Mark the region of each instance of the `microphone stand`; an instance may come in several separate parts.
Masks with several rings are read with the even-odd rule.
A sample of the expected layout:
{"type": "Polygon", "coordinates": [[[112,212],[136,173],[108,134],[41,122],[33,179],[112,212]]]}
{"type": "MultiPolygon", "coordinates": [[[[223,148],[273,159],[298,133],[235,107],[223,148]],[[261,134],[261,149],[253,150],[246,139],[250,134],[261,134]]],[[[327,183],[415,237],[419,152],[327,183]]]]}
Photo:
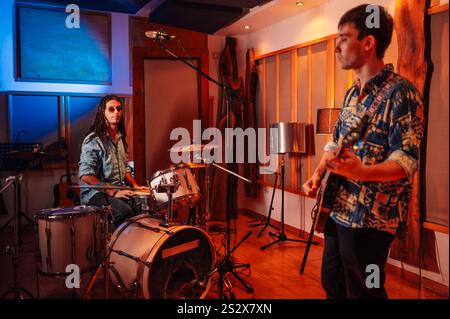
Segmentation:
{"type": "MultiPolygon", "coordinates": [[[[248,293],[252,293],[253,288],[241,278],[239,276],[234,270],[242,267],[249,268],[250,264],[238,265],[234,265],[230,258],[231,254],[237,247],[231,251],[230,218],[230,214],[227,199],[226,220],[226,254],[221,263],[222,264],[221,271],[219,278],[219,291],[221,286],[223,286],[223,277],[228,272],[234,275],[245,287],[248,293]]],[[[230,101],[232,96],[239,98],[240,96],[234,92],[232,90],[230,86],[219,82],[211,77],[189,62],[185,59],[182,59],[172,52],[168,50],[161,39],[156,39],[161,49],[174,58],[181,61],[188,66],[206,78],[220,87],[225,92],[226,100],[226,128],[230,128],[230,107],[231,109],[230,101]]],[[[212,163],[215,167],[219,167],[225,171],[245,180],[251,182],[235,173],[225,169],[217,164],[212,163]]],[[[227,141],[231,137],[226,135],[227,141]]],[[[227,147],[229,147],[230,143],[226,143],[227,147]]],[[[247,235],[244,240],[248,238],[247,235]]]]}

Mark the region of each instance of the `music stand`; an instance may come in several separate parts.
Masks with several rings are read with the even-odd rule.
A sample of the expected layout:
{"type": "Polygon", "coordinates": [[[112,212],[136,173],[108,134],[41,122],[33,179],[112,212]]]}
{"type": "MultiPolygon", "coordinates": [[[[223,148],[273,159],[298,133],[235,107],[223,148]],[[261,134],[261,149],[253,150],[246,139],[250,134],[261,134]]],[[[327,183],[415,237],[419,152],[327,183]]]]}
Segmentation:
{"type": "Polygon", "coordinates": [[[269,235],[277,238],[272,242],[259,248],[263,250],[279,242],[289,241],[293,242],[308,243],[304,240],[294,239],[288,238],[284,231],[284,196],[285,174],[285,167],[284,156],[285,154],[304,153],[306,148],[305,137],[305,123],[289,122],[280,122],[270,125],[271,131],[270,129],[271,137],[270,150],[272,154],[281,154],[281,160],[280,174],[281,178],[281,194],[282,198],[281,203],[281,231],[277,234],[269,232],[269,235]],[[272,136],[273,129],[276,129],[277,134],[272,136]]]}

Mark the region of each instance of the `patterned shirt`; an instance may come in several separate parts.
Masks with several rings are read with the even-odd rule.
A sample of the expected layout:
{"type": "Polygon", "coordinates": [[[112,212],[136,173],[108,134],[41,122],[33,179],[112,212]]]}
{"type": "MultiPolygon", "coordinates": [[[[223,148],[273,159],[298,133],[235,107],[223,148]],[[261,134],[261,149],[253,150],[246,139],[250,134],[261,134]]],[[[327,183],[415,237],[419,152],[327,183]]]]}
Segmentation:
{"type": "MultiPolygon", "coordinates": [[[[119,132],[117,145],[109,136],[104,144],[98,136],[94,135],[94,133],[90,133],[83,141],[79,164],[79,171],[78,175],[80,179],[85,175],[94,175],[103,183],[109,183],[113,185],[125,185],[124,177],[127,172],[132,172],[128,164],[128,157],[125,150],[121,134],[119,132]]],[[[96,189],[85,189],[81,191],[81,204],[87,204],[94,194],[98,192],[96,189]]]]}
{"type": "Polygon", "coordinates": [[[347,129],[346,122],[353,116],[362,117],[379,95],[382,89],[388,82],[392,84],[392,88],[385,93],[368,124],[364,138],[360,141],[356,153],[364,165],[372,165],[381,163],[387,160],[393,160],[404,169],[407,177],[401,180],[385,182],[363,182],[339,176],[339,184],[333,206],[331,217],[335,222],[345,227],[358,228],[373,228],[395,234],[406,219],[408,204],[411,194],[411,181],[418,168],[419,149],[423,134],[423,123],[424,119],[422,98],[420,94],[410,82],[393,72],[393,64],[388,64],[366,84],[360,101],[358,101],[360,94],[360,84],[359,80],[347,91],[341,111],[333,133],[333,138],[325,147],[325,151],[337,150],[339,138],[345,134],[347,129]]]}

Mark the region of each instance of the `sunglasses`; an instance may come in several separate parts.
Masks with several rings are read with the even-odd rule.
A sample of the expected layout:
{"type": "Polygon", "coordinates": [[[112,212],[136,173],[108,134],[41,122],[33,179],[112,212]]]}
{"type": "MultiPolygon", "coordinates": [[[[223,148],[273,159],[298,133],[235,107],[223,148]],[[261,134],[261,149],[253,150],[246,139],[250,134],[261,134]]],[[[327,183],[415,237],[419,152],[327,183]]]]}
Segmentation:
{"type": "Polygon", "coordinates": [[[119,112],[123,111],[123,108],[120,106],[115,107],[111,106],[106,109],[111,113],[114,113],[115,109],[116,110],[119,112]]]}

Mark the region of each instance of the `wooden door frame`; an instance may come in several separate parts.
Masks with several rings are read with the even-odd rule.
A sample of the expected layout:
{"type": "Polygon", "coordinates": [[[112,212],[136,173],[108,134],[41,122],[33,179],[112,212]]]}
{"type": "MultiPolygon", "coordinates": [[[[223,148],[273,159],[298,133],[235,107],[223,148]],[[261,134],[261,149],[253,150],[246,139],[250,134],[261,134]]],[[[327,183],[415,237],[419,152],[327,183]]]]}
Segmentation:
{"type": "MultiPolygon", "coordinates": [[[[132,54],[133,86],[133,110],[132,114],[133,118],[133,157],[135,168],[135,179],[139,184],[144,185],[146,180],[145,163],[145,147],[146,143],[145,136],[145,108],[144,75],[144,63],[146,59],[165,59],[176,60],[161,49],[150,47],[134,47],[132,54]]],[[[209,105],[208,101],[209,95],[209,81],[198,73],[198,90],[199,110],[200,120],[207,125],[209,124],[209,105]]],[[[206,74],[209,74],[209,51],[206,49],[189,48],[189,54],[191,59],[197,59],[199,69],[206,74]]],[[[182,57],[186,55],[181,49],[169,49],[176,55],[182,57]]],[[[186,64],[185,68],[190,68],[186,64]]]]}

